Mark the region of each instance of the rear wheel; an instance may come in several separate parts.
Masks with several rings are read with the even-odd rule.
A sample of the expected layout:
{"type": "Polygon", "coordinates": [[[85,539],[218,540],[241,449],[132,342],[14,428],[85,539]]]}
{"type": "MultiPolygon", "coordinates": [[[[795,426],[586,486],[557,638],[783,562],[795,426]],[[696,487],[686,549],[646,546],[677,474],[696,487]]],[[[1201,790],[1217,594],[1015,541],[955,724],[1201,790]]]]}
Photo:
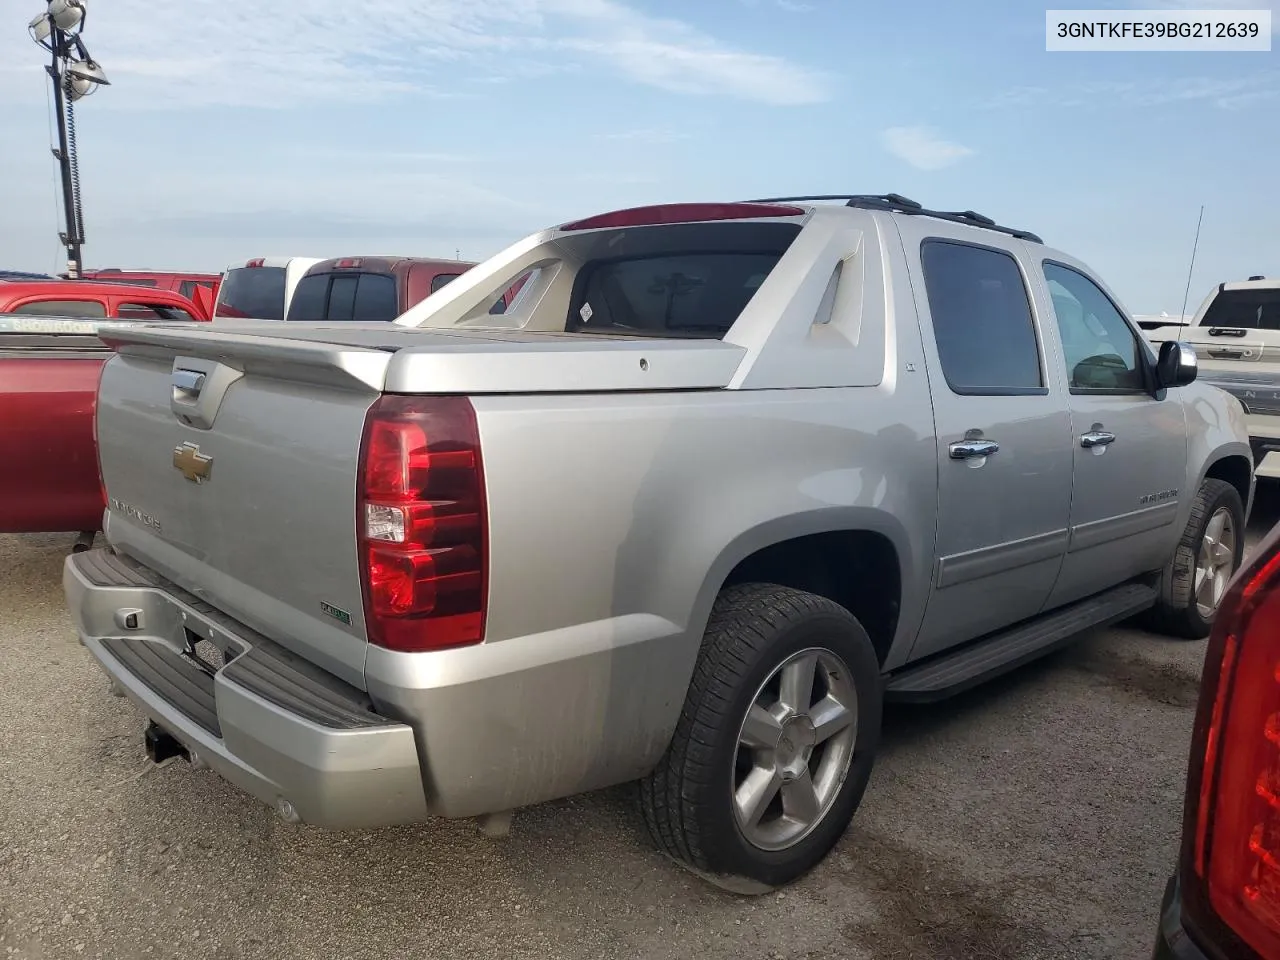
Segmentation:
{"type": "Polygon", "coordinates": [[[858,621],[841,606],[819,596],[771,584],[750,584],[727,588],[717,600],[675,735],[659,765],[640,785],[641,807],[649,829],[660,849],[695,868],[775,886],[790,882],[820,861],[843,834],[865,790],[879,736],[881,705],[879,667],[871,642],[858,621]]]}
{"type": "Polygon", "coordinates": [[[1208,635],[1228,584],[1242,561],[1245,541],[1245,522],[1244,509],[1238,491],[1228,482],[1211,478],[1204,481],[1195,499],[1187,526],[1161,579],[1159,601],[1146,620],[1150,626],[1161,632],[1188,639],[1199,639],[1208,635]]]}

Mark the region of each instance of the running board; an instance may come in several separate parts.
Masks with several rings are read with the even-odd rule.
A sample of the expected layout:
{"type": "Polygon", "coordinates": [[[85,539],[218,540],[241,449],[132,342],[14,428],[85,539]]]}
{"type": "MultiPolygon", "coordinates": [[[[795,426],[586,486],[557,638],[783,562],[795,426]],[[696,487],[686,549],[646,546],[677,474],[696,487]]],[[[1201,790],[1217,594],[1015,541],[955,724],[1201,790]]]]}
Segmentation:
{"type": "Polygon", "coordinates": [[[990,636],[966,647],[905,668],[886,679],[885,700],[922,703],[944,699],[1025,664],[1065,645],[1083,631],[1108,625],[1135,615],[1153,606],[1157,598],[1156,589],[1140,584],[1128,584],[1077,602],[990,636]]]}

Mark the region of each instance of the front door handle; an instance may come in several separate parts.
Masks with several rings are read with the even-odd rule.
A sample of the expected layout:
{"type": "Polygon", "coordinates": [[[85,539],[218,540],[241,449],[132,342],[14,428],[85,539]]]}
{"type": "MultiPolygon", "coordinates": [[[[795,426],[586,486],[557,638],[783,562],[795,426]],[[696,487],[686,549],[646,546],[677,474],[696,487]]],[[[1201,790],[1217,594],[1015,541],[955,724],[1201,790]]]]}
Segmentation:
{"type": "Polygon", "coordinates": [[[999,450],[999,445],[995,441],[976,439],[968,439],[951,443],[948,448],[950,458],[954,460],[963,460],[983,458],[993,455],[999,450]]]}
{"type": "Polygon", "coordinates": [[[1116,440],[1116,435],[1110,432],[1099,430],[1092,430],[1085,433],[1080,436],[1080,445],[1085,448],[1103,447],[1110,444],[1116,440]]]}

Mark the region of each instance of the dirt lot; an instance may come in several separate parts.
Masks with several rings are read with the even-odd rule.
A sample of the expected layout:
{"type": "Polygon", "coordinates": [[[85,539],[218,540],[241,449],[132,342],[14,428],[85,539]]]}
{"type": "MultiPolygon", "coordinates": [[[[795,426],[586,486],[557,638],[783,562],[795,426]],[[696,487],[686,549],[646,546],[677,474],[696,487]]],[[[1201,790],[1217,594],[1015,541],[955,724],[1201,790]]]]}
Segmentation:
{"type": "MultiPolygon", "coordinates": [[[[713,889],[651,851],[624,788],[519,812],[510,840],[487,841],[467,822],[343,835],[288,825],[211,774],[184,766],[148,767],[141,753],[142,716],[126,701],[108,696],[105,680],[73,637],[61,602],[60,567],[70,537],[0,537],[0,824],[0,944],[5,958],[476,958],[931,958],[1140,958],[1149,954],[1160,896],[1175,856],[1187,746],[1204,644],[1176,642],[1127,630],[1104,631],[1012,677],[932,709],[895,709],[887,719],[886,744],[863,806],[836,852],[810,877],[781,893],[743,899],[713,889]]],[[[1268,489],[1255,511],[1252,540],[1280,516],[1280,497],[1268,489]]]]}

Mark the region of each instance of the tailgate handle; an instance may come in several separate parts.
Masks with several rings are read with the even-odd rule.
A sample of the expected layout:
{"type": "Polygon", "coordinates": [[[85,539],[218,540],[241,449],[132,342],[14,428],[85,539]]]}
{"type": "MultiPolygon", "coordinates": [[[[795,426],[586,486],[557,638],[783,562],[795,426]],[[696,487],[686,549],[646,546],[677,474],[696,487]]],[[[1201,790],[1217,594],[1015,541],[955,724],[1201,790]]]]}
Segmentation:
{"type": "Polygon", "coordinates": [[[1219,359],[1241,359],[1251,355],[1251,351],[1242,349],[1220,348],[1210,348],[1208,351],[1211,357],[1219,359]]]}
{"type": "Polygon", "coordinates": [[[195,400],[203,387],[207,376],[202,372],[184,369],[178,369],[173,372],[172,377],[175,399],[182,399],[195,400]]]}
{"type": "Polygon", "coordinates": [[[170,376],[171,390],[171,411],[182,425],[199,429],[210,429],[230,386],[243,376],[243,372],[213,360],[194,357],[177,357],[174,361],[170,376]]]}

